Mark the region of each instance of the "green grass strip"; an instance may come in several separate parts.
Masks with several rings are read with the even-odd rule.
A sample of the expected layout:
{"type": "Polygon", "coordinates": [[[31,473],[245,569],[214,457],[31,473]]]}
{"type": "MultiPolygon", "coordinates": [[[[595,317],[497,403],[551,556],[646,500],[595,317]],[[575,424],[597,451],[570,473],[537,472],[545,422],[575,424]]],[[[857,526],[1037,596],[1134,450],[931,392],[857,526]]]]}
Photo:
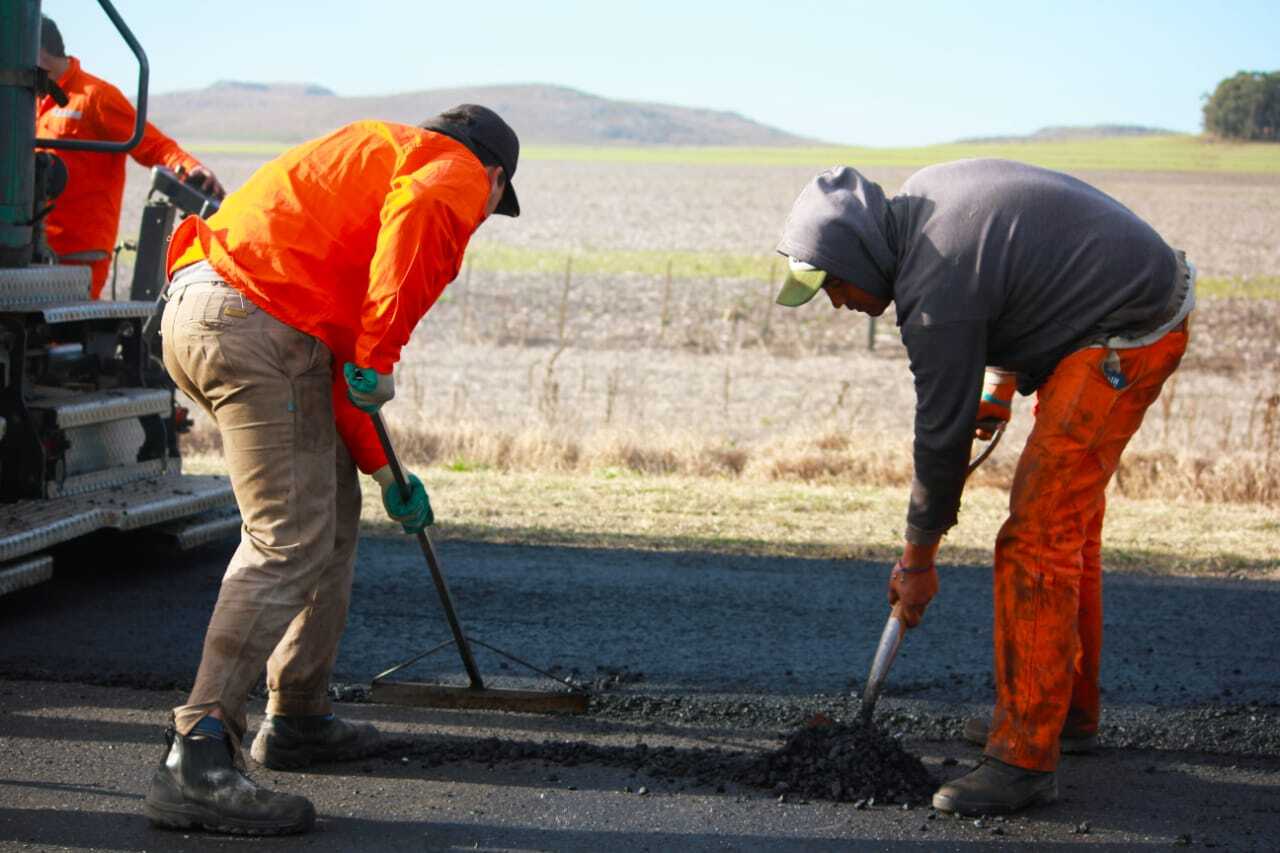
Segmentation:
{"type": "Polygon", "coordinates": [[[1280,143],[1213,143],[1191,135],[1107,138],[1081,140],[993,143],[958,143],[912,148],[827,147],[782,147],[760,148],[707,147],[695,148],[661,147],[533,147],[529,155],[536,159],[716,165],[822,166],[835,164],[917,168],[964,158],[989,157],[1012,159],[1066,171],[1097,170],[1227,172],[1280,174],[1280,143]]]}
{"type": "MultiPolygon", "coordinates": [[[[757,279],[770,282],[780,282],[782,257],[772,254],[748,255],[728,253],[684,251],[534,249],[475,241],[468,248],[466,263],[479,272],[563,274],[567,269],[572,275],[609,275],[630,274],[654,277],[700,278],[757,279]]],[[[1280,276],[1248,276],[1244,277],[1199,277],[1196,294],[1201,298],[1238,298],[1280,301],[1280,276]]],[[[130,261],[135,253],[125,249],[121,254],[122,261],[130,261]]]]}
{"type": "Polygon", "coordinates": [[[1269,300],[1280,300],[1280,276],[1258,276],[1254,277],[1202,277],[1197,280],[1197,297],[1216,298],[1230,297],[1269,300]]]}
{"type": "MultiPolygon", "coordinates": [[[[769,254],[757,255],[691,251],[534,249],[477,241],[468,249],[467,262],[478,272],[535,273],[563,273],[568,268],[573,275],[635,274],[663,278],[669,271],[673,278],[719,278],[779,280],[782,273],[780,256],[769,254]]],[[[1200,277],[1196,293],[1203,298],[1232,297],[1280,301],[1280,276],[1254,276],[1250,277],[1200,277]]]]}
{"type": "Polygon", "coordinates": [[[637,274],[651,276],[664,276],[669,272],[674,278],[755,278],[772,280],[781,276],[781,256],[769,254],[752,255],[694,251],[533,249],[486,242],[473,242],[467,252],[467,262],[478,272],[562,273],[569,269],[573,275],[637,274]]]}
{"type": "MultiPolygon", "coordinates": [[[[1232,143],[1212,141],[1191,134],[1050,141],[982,143],[955,143],[918,147],[890,148],[823,146],[751,147],[611,146],[527,145],[521,152],[525,160],[721,166],[760,166],[821,167],[835,164],[915,168],[969,157],[993,157],[1013,159],[1066,171],[1154,171],[1280,174],[1280,143],[1232,143]]],[[[201,153],[271,156],[289,148],[285,143],[212,141],[193,145],[192,150],[201,153]]]]}

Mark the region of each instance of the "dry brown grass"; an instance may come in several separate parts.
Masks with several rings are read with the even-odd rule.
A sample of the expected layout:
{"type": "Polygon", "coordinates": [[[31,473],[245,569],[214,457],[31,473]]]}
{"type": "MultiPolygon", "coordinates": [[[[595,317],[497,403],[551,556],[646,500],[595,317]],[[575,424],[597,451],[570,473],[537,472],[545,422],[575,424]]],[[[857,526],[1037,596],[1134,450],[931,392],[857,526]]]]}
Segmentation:
{"type": "MultiPolygon", "coordinates": [[[[847,434],[833,425],[813,432],[796,432],[753,446],[726,446],[721,440],[690,434],[600,430],[580,437],[542,425],[511,431],[480,423],[453,423],[438,429],[398,426],[391,429],[400,454],[409,465],[440,467],[459,472],[476,471],[592,475],[636,475],[698,477],[748,482],[774,481],[843,486],[905,487],[911,482],[912,466],[909,443],[901,435],[847,434]]],[[[1280,443],[1275,425],[1276,396],[1266,404],[1271,419],[1263,424],[1262,448],[1252,451],[1219,452],[1191,449],[1134,450],[1125,454],[1112,485],[1111,494],[1136,499],[1187,500],[1280,506],[1280,443]]],[[[1021,436],[1015,431],[998,453],[973,475],[971,486],[1007,489],[1011,482],[1021,436]]],[[[206,428],[193,433],[186,445],[196,453],[217,450],[217,433],[206,428]]]]}
{"type": "MultiPolygon", "coordinates": [[[[556,473],[430,467],[421,470],[439,521],[432,535],[479,541],[586,548],[633,549],[869,560],[886,565],[901,553],[906,494],[897,487],[700,476],[644,475],[617,470],[556,473]]],[[[1117,497],[1109,503],[1102,557],[1107,570],[1280,579],[1280,526],[1273,509],[1252,505],[1182,501],[1173,512],[1167,500],[1139,500],[1117,497]]],[[[948,534],[940,560],[943,564],[989,564],[995,535],[1007,512],[1007,494],[1000,489],[977,486],[967,489],[959,524],[948,534]]],[[[401,535],[387,523],[372,479],[361,478],[365,489],[364,519],[370,533],[401,535]]],[[[185,461],[191,471],[219,471],[222,461],[216,456],[192,456],[185,461]]]]}

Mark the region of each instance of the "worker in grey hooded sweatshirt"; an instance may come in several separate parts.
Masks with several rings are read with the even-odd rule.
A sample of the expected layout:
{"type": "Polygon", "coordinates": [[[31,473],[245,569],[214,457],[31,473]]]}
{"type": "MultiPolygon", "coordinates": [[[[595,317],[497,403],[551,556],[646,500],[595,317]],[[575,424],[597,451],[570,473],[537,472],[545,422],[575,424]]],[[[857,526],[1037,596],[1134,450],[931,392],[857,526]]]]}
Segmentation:
{"type": "Polygon", "coordinates": [[[937,809],[964,814],[1006,813],[1057,798],[1056,766],[1061,751],[1088,751],[1095,742],[1099,716],[1098,668],[1102,626],[1100,542],[1106,487],[1130,438],[1183,355],[1194,297],[1194,269],[1145,222],[1103,192],[1065,174],[1004,160],[968,160],[929,167],[911,176],[893,199],[854,169],[840,166],[817,175],[796,200],[777,250],[791,259],[778,303],[797,307],[823,291],[834,306],[878,316],[893,302],[916,388],[914,471],[902,557],[890,572],[889,598],[910,628],[918,624],[938,587],[935,560],[941,537],[956,523],[972,442],[1008,419],[1013,388],[1037,396],[1035,423],[1016,468],[1008,515],[995,544],[994,569],[996,702],[991,718],[968,721],[965,737],[985,745],[985,759],[974,771],[941,787],[932,800],[937,809]]]}

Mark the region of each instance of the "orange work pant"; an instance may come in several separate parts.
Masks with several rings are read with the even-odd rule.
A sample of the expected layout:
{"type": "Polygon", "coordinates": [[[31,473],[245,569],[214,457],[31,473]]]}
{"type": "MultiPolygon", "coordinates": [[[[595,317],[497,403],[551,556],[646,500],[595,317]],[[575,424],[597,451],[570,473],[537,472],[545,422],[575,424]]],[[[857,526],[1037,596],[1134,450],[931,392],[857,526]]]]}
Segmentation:
{"type": "Polygon", "coordinates": [[[1110,350],[1090,347],[1067,356],[1038,391],[1034,426],[1017,466],[1010,499],[1010,513],[997,538],[994,563],[994,671],[997,697],[985,753],[1010,765],[1038,771],[1054,770],[1059,758],[1059,734],[1081,735],[1096,732],[1099,716],[1098,679],[1102,629],[1101,568],[1100,549],[1106,489],[1125,447],[1186,350],[1186,324],[1148,346],[1117,351],[1126,384],[1118,389],[1108,382],[1102,366],[1110,350]]]}

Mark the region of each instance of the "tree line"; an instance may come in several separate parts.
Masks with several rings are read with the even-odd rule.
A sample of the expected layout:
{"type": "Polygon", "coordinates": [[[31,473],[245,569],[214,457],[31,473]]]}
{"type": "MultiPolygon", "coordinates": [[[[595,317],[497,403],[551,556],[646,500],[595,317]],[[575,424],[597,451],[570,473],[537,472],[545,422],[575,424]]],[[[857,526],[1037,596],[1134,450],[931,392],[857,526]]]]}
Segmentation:
{"type": "Polygon", "coordinates": [[[1222,80],[1211,95],[1206,96],[1203,112],[1205,131],[1224,138],[1246,140],[1280,141],[1280,72],[1241,71],[1229,78],[1222,80]]]}

